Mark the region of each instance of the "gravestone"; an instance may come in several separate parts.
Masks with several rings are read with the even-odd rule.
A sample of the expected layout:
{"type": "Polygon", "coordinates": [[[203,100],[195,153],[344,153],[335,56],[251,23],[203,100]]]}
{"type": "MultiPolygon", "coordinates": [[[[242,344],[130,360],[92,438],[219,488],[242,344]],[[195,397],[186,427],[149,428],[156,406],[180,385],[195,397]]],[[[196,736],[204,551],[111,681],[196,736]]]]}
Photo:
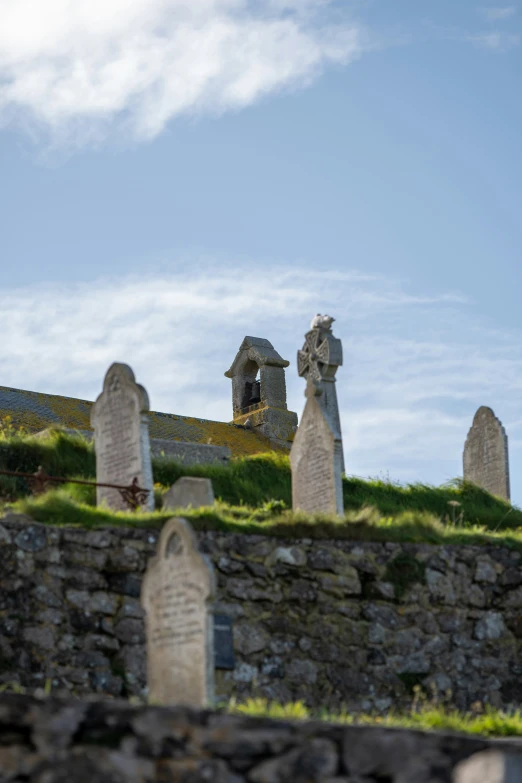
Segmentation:
{"type": "Polygon", "coordinates": [[[510,495],[508,448],[508,439],[504,428],[492,409],[482,405],[477,411],[475,415],[465,443],[463,457],[463,467],[464,479],[481,487],[492,494],[503,498],[509,501],[510,495]]]}
{"type": "Polygon", "coordinates": [[[344,470],[341,429],[335,384],[335,374],[342,361],[342,342],[333,336],[331,325],[334,319],[327,316],[316,316],[312,322],[312,328],[305,336],[305,343],[297,358],[298,374],[306,379],[306,403],[290,454],[292,477],[292,505],[294,511],[301,510],[311,513],[343,514],[342,474],[344,470]]]}
{"type": "Polygon", "coordinates": [[[172,518],[163,527],[158,543],[157,556],[150,559],[142,585],[141,602],[146,614],[148,696],[151,703],[164,705],[179,704],[195,707],[205,707],[214,701],[214,622],[208,605],[215,595],[215,578],[212,564],[197,550],[197,540],[189,524],[181,518],[172,518]]]}
{"type": "MultiPolygon", "coordinates": [[[[148,425],[149,400],[146,390],[136,382],[132,369],[127,364],[113,363],[107,372],[104,381],[103,390],[92,407],[91,416],[91,425],[94,430],[94,436],[96,459],[96,481],[102,483],[129,486],[136,477],[138,486],[149,491],[144,506],[149,510],[154,510],[153,482],[148,425]]],[[[110,509],[125,511],[128,507],[118,490],[104,487],[97,487],[97,505],[106,504],[110,509]]]]}
{"type": "Polygon", "coordinates": [[[185,476],[177,480],[163,496],[163,508],[168,509],[189,508],[187,507],[198,508],[204,506],[210,506],[214,505],[215,501],[211,479],[185,476]]]}
{"type": "Polygon", "coordinates": [[[454,783],[520,783],[522,779],[522,756],[503,752],[500,748],[478,752],[462,761],[455,767],[453,779],[454,783]]]}

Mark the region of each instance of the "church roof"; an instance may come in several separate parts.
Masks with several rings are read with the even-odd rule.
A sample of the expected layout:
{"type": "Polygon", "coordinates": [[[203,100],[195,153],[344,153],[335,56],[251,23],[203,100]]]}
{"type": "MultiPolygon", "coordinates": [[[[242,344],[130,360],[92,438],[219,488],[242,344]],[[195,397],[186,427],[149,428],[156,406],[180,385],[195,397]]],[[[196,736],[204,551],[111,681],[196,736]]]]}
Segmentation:
{"type": "MultiPolygon", "coordinates": [[[[0,419],[8,415],[12,417],[12,423],[14,427],[24,426],[25,430],[32,433],[41,431],[53,425],[61,425],[68,429],[91,430],[90,421],[90,413],[93,402],[67,397],[0,386],[0,419]]],[[[275,448],[266,439],[256,433],[233,424],[152,411],[149,414],[149,437],[177,441],[229,447],[233,457],[247,456],[267,451],[275,448]]]]}

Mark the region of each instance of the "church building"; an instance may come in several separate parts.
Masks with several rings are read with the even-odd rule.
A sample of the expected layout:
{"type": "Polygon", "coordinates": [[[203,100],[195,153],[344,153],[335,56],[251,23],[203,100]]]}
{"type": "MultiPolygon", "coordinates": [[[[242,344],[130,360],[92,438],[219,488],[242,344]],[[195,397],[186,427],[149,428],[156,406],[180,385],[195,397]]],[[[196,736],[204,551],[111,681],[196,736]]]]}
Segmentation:
{"type": "MultiPolygon", "coordinates": [[[[232,382],[232,400],[233,420],[227,423],[152,411],[148,415],[152,455],[172,458],[190,464],[219,461],[226,462],[231,458],[251,455],[273,449],[288,452],[297,428],[297,414],[287,409],[285,370],[290,363],[281,357],[267,339],[246,336],[230,368],[225,374],[232,382]]],[[[38,433],[57,426],[80,433],[91,439],[93,435],[89,419],[93,402],[69,397],[0,386],[0,418],[10,415],[14,428],[23,427],[26,432],[38,433]]]]}

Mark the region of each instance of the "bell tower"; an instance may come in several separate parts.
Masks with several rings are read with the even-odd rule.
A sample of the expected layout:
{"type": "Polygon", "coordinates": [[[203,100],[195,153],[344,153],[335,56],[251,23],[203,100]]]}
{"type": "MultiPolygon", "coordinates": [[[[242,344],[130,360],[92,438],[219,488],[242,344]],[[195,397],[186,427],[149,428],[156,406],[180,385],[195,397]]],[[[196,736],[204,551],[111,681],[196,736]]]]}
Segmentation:
{"type": "Polygon", "coordinates": [[[297,414],[288,410],[286,396],[285,368],[289,366],[289,361],[283,359],[267,339],[246,336],[243,341],[231,367],[225,374],[232,382],[233,423],[249,427],[263,435],[279,447],[290,448],[297,426],[297,414]]]}

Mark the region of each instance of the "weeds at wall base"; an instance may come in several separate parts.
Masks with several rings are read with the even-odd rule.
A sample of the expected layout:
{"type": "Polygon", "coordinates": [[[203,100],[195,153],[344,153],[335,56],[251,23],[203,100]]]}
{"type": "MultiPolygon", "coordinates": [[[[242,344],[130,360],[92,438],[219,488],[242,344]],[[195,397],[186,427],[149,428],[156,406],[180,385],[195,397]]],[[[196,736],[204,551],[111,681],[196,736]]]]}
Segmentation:
{"type": "MultiPolygon", "coordinates": [[[[330,712],[325,709],[311,710],[301,701],[281,704],[262,698],[253,698],[239,703],[234,697],[228,701],[217,702],[213,709],[219,712],[278,720],[293,721],[317,720],[331,724],[377,726],[387,728],[400,728],[430,731],[450,731],[489,737],[522,737],[522,713],[519,709],[509,712],[498,710],[487,705],[476,704],[472,710],[464,713],[445,705],[436,698],[415,698],[409,711],[397,712],[392,709],[385,714],[370,713],[354,714],[342,708],[337,712],[330,712]]],[[[41,688],[30,690],[35,697],[42,699],[62,694],[53,691],[52,682],[49,678],[41,688]]],[[[0,699],[2,693],[29,693],[28,689],[15,682],[0,684],[0,699]]],[[[138,706],[145,704],[144,699],[134,696],[127,700],[131,705],[138,706]]],[[[93,695],[87,701],[94,701],[98,698],[93,695]]]]}

